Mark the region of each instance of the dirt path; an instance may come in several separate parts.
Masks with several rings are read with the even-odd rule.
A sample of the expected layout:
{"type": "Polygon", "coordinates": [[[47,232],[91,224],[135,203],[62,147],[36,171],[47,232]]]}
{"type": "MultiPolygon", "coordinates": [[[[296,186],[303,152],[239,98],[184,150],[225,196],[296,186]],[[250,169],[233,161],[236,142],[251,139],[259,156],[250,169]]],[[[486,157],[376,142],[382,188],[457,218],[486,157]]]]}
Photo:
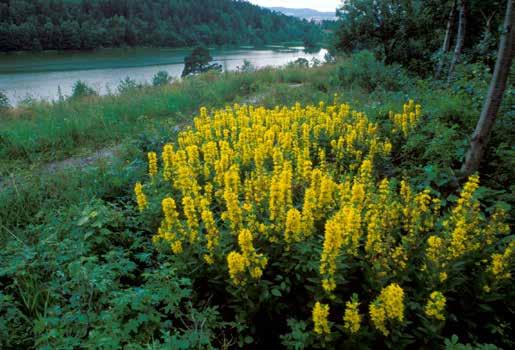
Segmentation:
{"type": "Polygon", "coordinates": [[[82,169],[98,161],[113,158],[117,155],[116,154],[120,149],[121,145],[117,145],[105,148],[96,151],[92,154],[85,156],[80,156],[72,157],[59,161],[55,161],[48,163],[43,166],[43,172],[54,172],[62,170],[68,168],[78,168],[82,169]]]}
{"type": "MultiPolygon", "coordinates": [[[[49,174],[71,168],[73,168],[81,170],[101,160],[109,160],[115,158],[121,149],[121,145],[116,145],[104,148],[95,151],[91,154],[82,156],[74,156],[58,161],[53,161],[42,165],[37,171],[42,174],[49,174]]],[[[0,177],[0,192],[10,186],[15,186],[20,179],[20,177],[13,174],[9,176],[0,177]]]]}

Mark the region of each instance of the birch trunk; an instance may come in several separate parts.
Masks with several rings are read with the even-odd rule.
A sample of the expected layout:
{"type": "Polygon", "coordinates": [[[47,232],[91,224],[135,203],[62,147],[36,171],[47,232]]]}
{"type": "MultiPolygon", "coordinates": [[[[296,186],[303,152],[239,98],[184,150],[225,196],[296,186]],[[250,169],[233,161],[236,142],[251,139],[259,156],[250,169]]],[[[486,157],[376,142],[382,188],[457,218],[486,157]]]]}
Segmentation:
{"type": "Polygon", "coordinates": [[[498,54],[494,72],[486,98],[483,106],[482,111],[470,143],[470,148],[466,155],[465,161],[461,169],[462,175],[468,176],[477,171],[486,149],[490,134],[495,122],[502,100],[513,59],[514,53],[514,48],[515,32],[513,28],[514,20],[513,0],[508,0],[505,19],[501,36],[500,41],[498,54]]]}
{"type": "Polygon", "coordinates": [[[455,67],[460,61],[465,38],[467,17],[466,0],[459,0],[459,18],[458,31],[455,48],[452,60],[450,65],[448,77],[449,82],[454,74],[455,67]]]}
{"type": "Polygon", "coordinates": [[[446,55],[449,51],[450,47],[451,39],[453,32],[455,18],[456,6],[456,0],[453,0],[447,23],[445,36],[441,52],[441,56],[435,72],[435,79],[438,79],[440,77],[443,67],[445,63],[446,55]]]}

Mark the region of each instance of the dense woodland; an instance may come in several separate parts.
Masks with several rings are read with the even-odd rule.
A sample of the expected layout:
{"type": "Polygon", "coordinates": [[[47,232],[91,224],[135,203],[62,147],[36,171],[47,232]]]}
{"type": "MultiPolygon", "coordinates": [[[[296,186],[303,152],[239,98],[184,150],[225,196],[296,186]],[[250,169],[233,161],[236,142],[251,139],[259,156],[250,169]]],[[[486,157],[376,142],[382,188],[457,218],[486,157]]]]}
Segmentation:
{"type": "Polygon", "coordinates": [[[138,46],[182,47],[197,44],[220,45],[250,44],[254,45],[295,41],[319,42],[322,38],[321,28],[304,20],[286,16],[251,4],[245,1],[215,0],[192,1],[186,0],[0,0],[0,51],[92,49],[103,47],[138,46]]]}
{"type": "Polygon", "coordinates": [[[459,48],[460,53],[467,53],[467,62],[478,61],[493,67],[506,6],[506,0],[475,0],[459,1],[455,0],[367,1],[348,0],[339,10],[338,15],[340,19],[338,33],[335,37],[335,45],[337,49],[348,52],[370,49],[388,64],[397,62],[414,72],[431,73],[437,60],[455,50],[460,26],[459,13],[461,8],[464,15],[463,28],[463,46],[459,48]],[[449,19],[450,21],[448,44],[454,44],[441,50],[449,19]]]}

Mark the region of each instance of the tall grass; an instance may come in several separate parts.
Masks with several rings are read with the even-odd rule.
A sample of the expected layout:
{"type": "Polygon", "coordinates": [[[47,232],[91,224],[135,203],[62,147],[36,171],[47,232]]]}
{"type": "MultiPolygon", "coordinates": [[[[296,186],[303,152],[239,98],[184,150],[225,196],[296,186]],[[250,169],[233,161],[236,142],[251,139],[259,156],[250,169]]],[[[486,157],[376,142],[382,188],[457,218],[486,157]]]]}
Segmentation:
{"type": "Polygon", "coordinates": [[[0,159],[5,160],[21,159],[27,162],[34,162],[42,160],[54,160],[74,154],[80,147],[98,147],[122,140],[152,126],[157,128],[164,120],[168,124],[172,118],[177,124],[188,120],[190,114],[202,105],[217,107],[221,106],[262,90],[266,90],[269,84],[282,83],[299,83],[306,82],[316,75],[316,71],[307,70],[296,67],[290,67],[281,70],[265,69],[251,73],[238,73],[208,74],[176,82],[163,86],[145,86],[128,90],[119,95],[91,96],[52,103],[44,102],[36,102],[13,110],[1,116],[0,131],[0,159]]]}

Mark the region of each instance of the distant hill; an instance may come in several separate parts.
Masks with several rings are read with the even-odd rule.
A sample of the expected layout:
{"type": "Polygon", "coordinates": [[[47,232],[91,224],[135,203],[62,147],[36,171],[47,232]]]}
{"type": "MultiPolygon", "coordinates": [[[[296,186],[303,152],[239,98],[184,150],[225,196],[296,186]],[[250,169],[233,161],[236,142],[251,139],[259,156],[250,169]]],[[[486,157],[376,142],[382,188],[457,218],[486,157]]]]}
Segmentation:
{"type": "Polygon", "coordinates": [[[295,8],[275,7],[269,7],[271,10],[282,13],[286,15],[300,18],[310,20],[320,21],[325,20],[332,20],[336,19],[336,11],[332,12],[322,12],[312,9],[305,8],[299,9],[295,8]]]}
{"type": "Polygon", "coordinates": [[[183,0],[21,0],[12,1],[0,0],[0,52],[32,50],[81,50],[105,47],[144,46],[165,47],[180,47],[198,45],[258,45],[297,41],[319,42],[324,34],[320,27],[304,20],[254,5],[246,1],[218,0],[187,1],[183,0]]]}

